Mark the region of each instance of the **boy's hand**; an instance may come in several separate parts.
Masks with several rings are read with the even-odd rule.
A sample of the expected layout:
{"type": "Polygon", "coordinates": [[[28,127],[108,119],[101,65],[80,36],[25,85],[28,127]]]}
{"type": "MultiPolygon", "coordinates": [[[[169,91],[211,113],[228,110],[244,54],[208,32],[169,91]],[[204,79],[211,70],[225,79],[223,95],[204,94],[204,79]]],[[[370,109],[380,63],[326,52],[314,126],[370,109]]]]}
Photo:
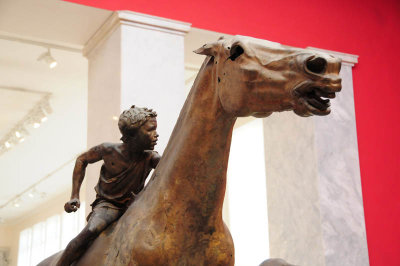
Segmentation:
{"type": "Polygon", "coordinates": [[[65,202],[64,208],[67,213],[73,212],[77,211],[80,206],[80,200],[78,198],[74,198],[72,199],[66,203],[65,202]]]}

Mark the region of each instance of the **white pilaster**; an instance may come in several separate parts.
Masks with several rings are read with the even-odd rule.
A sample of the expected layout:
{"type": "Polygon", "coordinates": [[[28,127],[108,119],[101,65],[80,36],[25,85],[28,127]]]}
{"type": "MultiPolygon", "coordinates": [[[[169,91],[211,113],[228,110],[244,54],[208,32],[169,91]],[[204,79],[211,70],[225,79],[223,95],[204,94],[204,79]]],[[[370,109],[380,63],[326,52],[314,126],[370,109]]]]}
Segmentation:
{"type": "MultiPolygon", "coordinates": [[[[119,117],[120,112],[133,105],[155,109],[158,114],[158,122],[159,142],[155,149],[162,153],[167,143],[185,99],[184,70],[184,37],[190,28],[190,24],[181,22],[127,11],[118,11],[113,13],[85,45],[84,54],[89,59],[88,128],[88,148],[104,142],[118,142],[120,135],[117,123],[112,117],[119,117]]],[[[95,193],[93,188],[97,183],[101,164],[95,167],[89,166],[86,177],[86,196],[88,205],[94,200],[95,193]]],[[[88,212],[92,209],[88,207],[88,212]]]]}
{"type": "Polygon", "coordinates": [[[317,161],[317,170],[319,181],[319,196],[322,232],[324,247],[324,253],[326,266],[342,265],[347,266],[358,266],[369,265],[362,194],[358,151],[352,75],[352,68],[357,62],[357,56],[312,48],[312,50],[321,51],[342,59],[342,66],[340,75],[342,79],[342,90],[332,102],[332,113],[326,117],[314,117],[315,129],[315,146],[317,161]]]}
{"type": "Polygon", "coordinates": [[[264,119],[265,150],[268,215],[270,256],[274,258],[282,258],[295,265],[325,266],[324,251],[319,204],[319,194],[316,153],[314,144],[315,130],[313,119],[300,117],[292,112],[275,113],[264,119]]]}
{"type": "Polygon", "coordinates": [[[265,138],[268,209],[271,257],[281,257],[296,265],[368,265],[368,256],[362,198],[358,155],[352,79],[352,66],[357,63],[357,56],[309,47],[308,50],[327,53],[342,59],[342,68],[341,73],[343,89],[332,102],[332,113],[326,117],[319,117],[301,118],[292,113],[282,113],[274,114],[264,120],[265,138]]]}

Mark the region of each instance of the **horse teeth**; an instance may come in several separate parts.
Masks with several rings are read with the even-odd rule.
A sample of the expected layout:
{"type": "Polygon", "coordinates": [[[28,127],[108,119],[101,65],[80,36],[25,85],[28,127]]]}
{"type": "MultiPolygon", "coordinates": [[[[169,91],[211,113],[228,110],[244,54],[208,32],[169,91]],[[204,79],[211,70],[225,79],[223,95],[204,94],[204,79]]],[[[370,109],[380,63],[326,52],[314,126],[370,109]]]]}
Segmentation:
{"type": "Polygon", "coordinates": [[[322,111],[326,110],[329,106],[324,103],[323,103],[315,98],[311,98],[307,100],[309,103],[310,104],[314,107],[322,111]]]}
{"type": "Polygon", "coordinates": [[[320,98],[321,101],[326,104],[330,102],[330,101],[331,100],[327,99],[320,98]]]}

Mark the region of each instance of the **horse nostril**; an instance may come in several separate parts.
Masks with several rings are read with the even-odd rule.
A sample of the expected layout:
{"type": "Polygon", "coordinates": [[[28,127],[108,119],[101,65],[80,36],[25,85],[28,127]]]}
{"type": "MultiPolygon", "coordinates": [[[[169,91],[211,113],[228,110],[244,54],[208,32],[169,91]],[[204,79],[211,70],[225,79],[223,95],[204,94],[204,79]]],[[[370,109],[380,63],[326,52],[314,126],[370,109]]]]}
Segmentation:
{"type": "Polygon", "coordinates": [[[307,69],[314,73],[320,74],[324,72],[326,70],[327,62],[324,58],[320,57],[314,57],[306,62],[306,65],[307,69]]]}

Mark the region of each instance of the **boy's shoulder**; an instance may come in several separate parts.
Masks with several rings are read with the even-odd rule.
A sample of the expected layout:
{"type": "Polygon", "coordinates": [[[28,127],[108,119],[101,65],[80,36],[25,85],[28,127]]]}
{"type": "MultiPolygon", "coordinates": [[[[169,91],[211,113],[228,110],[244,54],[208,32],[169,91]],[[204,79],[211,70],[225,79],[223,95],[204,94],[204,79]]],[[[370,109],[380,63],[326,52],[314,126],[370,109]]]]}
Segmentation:
{"type": "Polygon", "coordinates": [[[122,143],[112,143],[106,142],[99,145],[100,146],[105,150],[104,151],[108,153],[109,152],[115,151],[119,151],[121,147],[122,143]]]}
{"type": "Polygon", "coordinates": [[[147,156],[151,157],[155,157],[160,156],[158,152],[153,150],[144,150],[144,152],[147,156]]]}

